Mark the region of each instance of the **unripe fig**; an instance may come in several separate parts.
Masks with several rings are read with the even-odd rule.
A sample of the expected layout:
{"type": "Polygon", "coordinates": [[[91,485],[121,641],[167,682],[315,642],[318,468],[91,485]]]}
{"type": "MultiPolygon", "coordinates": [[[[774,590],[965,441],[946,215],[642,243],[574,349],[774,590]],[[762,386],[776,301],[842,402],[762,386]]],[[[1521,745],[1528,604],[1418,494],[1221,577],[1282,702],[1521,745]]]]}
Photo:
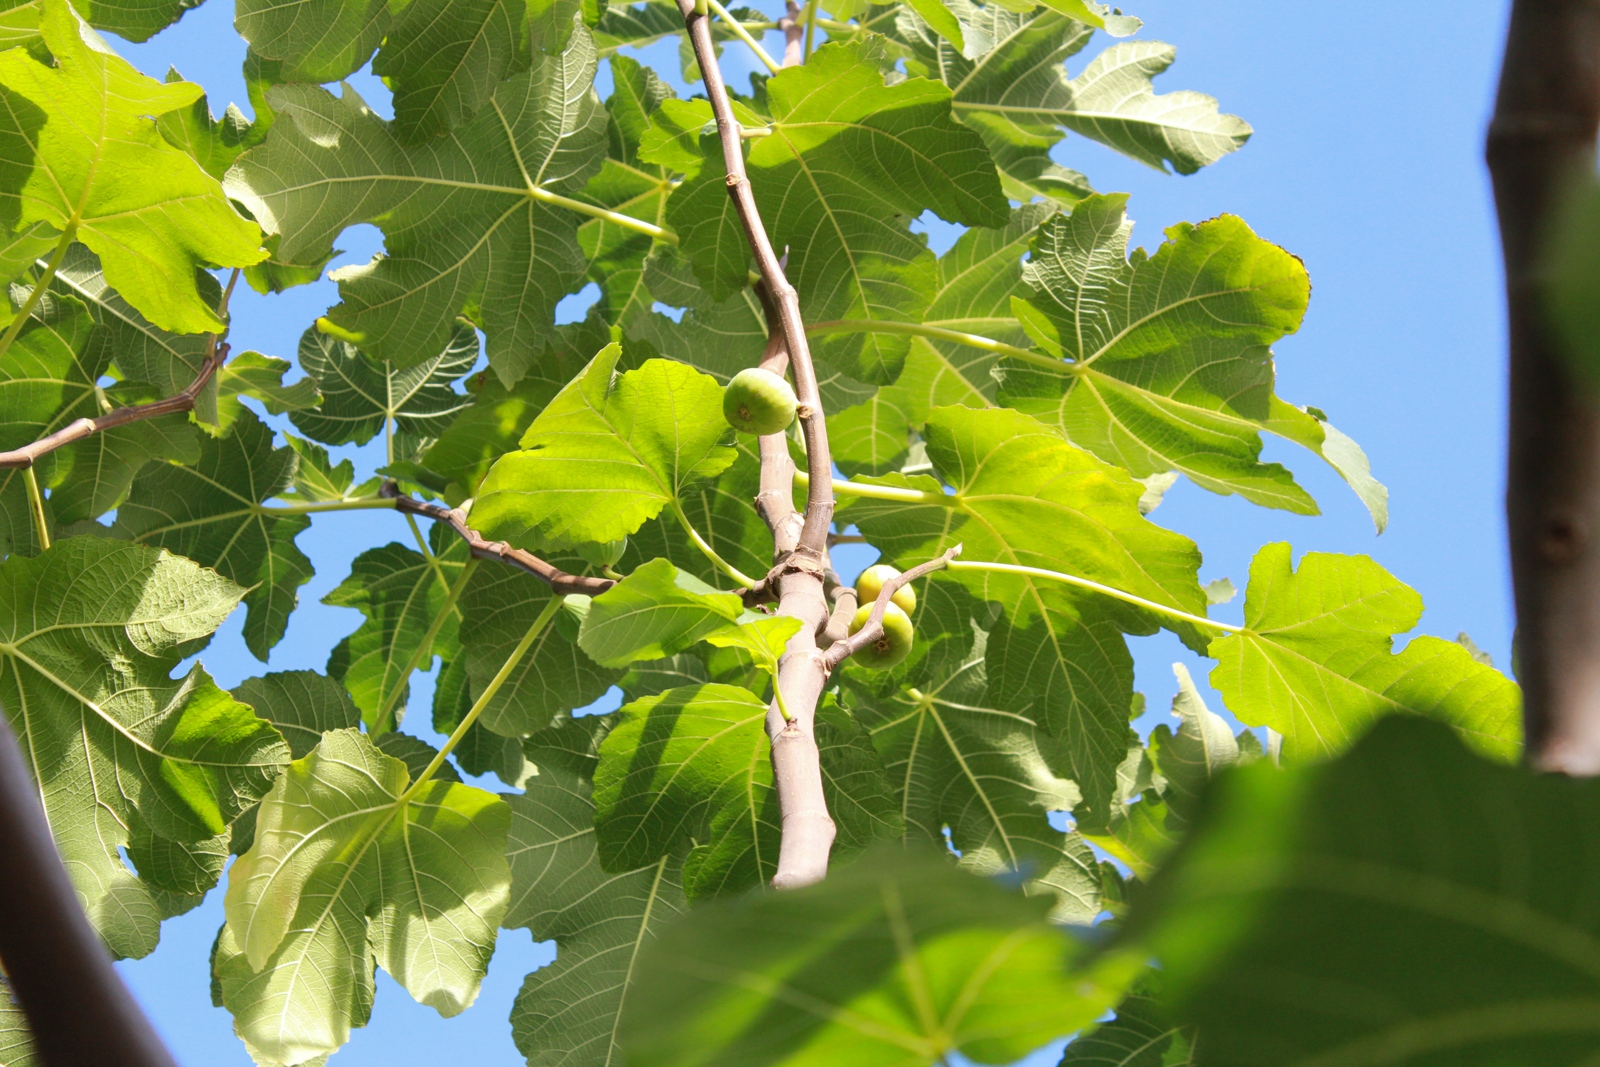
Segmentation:
{"type": "Polygon", "coordinates": [[[592,565],[603,568],[613,567],[621,558],[627,548],[627,537],[618,540],[602,543],[590,543],[577,546],[576,551],[579,556],[592,565]]]}
{"type": "Polygon", "coordinates": [[[741,370],[730,382],[725,391],[723,406],[726,420],[737,430],[758,435],[767,435],[781,432],[788,428],[795,416],[797,401],[794,391],[783,377],[758,366],[741,370]]]}
{"type": "MultiPolygon", "coordinates": [[[[891,668],[904,660],[912,649],[914,630],[910,617],[898,606],[892,602],[887,605],[883,619],[883,635],[854,652],[852,659],[870,669],[882,670],[891,668]]],[[[864,604],[858,610],[851,623],[850,634],[855,634],[867,623],[872,611],[872,605],[864,604]]]]}
{"type": "MultiPolygon", "coordinates": [[[[887,581],[900,575],[900,571],[888,564],[876,564],[865,569],[857,579],[855,585],[860,605],[869,606],[875,602],[887,581]]],[[[908,615],[916,609],[916,594],[909,584],[900,587],[891,597],[891,602],[899,606],[908,615]]]]}

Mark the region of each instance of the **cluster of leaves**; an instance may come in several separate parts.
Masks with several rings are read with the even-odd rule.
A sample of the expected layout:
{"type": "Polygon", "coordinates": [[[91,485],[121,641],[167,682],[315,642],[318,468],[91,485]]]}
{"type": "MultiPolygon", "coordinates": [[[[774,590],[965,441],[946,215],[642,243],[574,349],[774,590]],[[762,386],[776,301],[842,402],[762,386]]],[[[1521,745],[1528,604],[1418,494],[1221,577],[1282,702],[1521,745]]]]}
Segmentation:
{"type": "MultiPolygon", "coordinates": [[[[375,965],[445,1016],[472,1004],[502,926],[557,942],[558,961],[528,977],[510,1020],[529,1063],[748,1064],[931,1063],[953,1052],[1000,1063],[1123,1008],[1067,1052],[1084,1063],[1132,1047],[1186,1057],[1191,1037],[1167,1021],[1180,993],[1238,1062],[1281,1062],[1335,1043],[1385,1040],[1367,1012],[1311,1011],[1313,983],[1354,982],[1355,958],[1297,949],[1300,932],[1404,895],[1363,849],[1444,893],[1426,921],[1458,924],[1513,873],[1485,874],[1469,834],[1456,857],[1351,831],[1350,807],[1439,812],[1425,797],[1378,801],[1354,788],[1409,748],[1466,797],[1484,779],[1533,806],[1572,799],[1463,752],[1443,727],[1385,727],[1329,770],[1314,769],[1394,711],[1438,721],[1485,759],[1506,762],[1519,748],[1517,687],[1460,644],[1420,636],[1393,651],[1422,613],[1417,595],[1369,559],[1263,548],[1251,568],[1242,627],[1209,620],[1197,545],[1147,517],[1176,477],[1271,508],[1317,512],[1289,469],[1260,460],[1263,432],[1300,444],[1335,467],[1383,527],[1387,498],[1358,447],[1321,415],[1276,396],[1271,345],[1298,328],[1310,291],[1303,265],[1232,216],[1171,227],[1153,253],[1130,248],[1125,203],[1051,157],[1069,132],[1186,174],[1243,145],[1250,127],[1198,93],[1154,91],[1174,52],[1156,41],[1117,41],[1068,74],[1096,30],[1127,37],[1139,22],[1084,0],[811,4],[804,58],[735,96],[756,203],[795,283],[817,356],[840,501],[837,527],[905,569],[963,544],[962,559],[919,589],[912,655],[889,672],[844,663],[815,712],[837,872],[804,892],[767,895],[782,832],[767,733],[779,657],[801,622],[747,607],[735,589],[773,564],[773,538],[751,505],[761,478],[755,442],[723,421],[723,383],[758,360],[768,332],[704,98],[678,96],[663,77],[618,50],[684,33],[678,7],[454,0],[237,4],[256,118],[213,117],[198,85],[139,75],[93,29],[143,40],[189,6],[36,0],[0,20],[0,225],[10,297],[0,342],[0,449],[185,388],[209,364],[239,275],[262,296],[318,278],[347,227],[379,226],[385,253],[334,273],[341,301],[306,329],[294,362],[244,351],[204,384],[192,414],[130,421],[57,450],[0,480],[0,692],[82,902],[113,953],[137,958],[229,871],[212,988],[259,1064],[319,1063],[371,1016],[375,965]],[[321,511],[394,509],[393,499],[327,450],[383,436],[383,479],[454,507],[484,536],[614,584],[593,596],[559,595],[521,570],[478,558],[445,523],[363,552],[326,602],[362,613],[321,671],[272,672],[223,692],[198,665],[172,679],[242,600],[246,647],[266,662],[313,571],[295,540],[321,511]],[[1140,739],[1128,638],[1165,628],[1217,664],[1210,679],[1238,721],[1274,732],[1274,760],[1250,731],[1235,737],[1180,671],[1177,726],[1140,739]],[[413,674],[438,667],[432,718],[444,749],[401,731],[413,674]],[[1156,880],[1114,949],[1096,952],[1064,926],[1126,915],[1133,884],[1156,880]],[[335,82],[370,62],[394,92],[393,121],[335,82]],[[939,256],[912,226],[925,211],[969,229],[939,256]],[[601,295],[584,322],[555,326],[555,303],[592,281],[601,295]],[[1230,1020],[1267,1001],[1281,1016],[1246,1040],[1230,1020]],[[1212,774],[1246,763],[1214,809],[1197,801],[1212,774]],[[573,717],[615,686],[624,696],[616,713],[573,717]],[[461,782],[493,772],[512,793],[461,782]],[[1200,844],[1167,863],[1198,820],[1200,844]],[[1264,873],[1236,885],[1240,855],[1264,873]],[[1352,871],[1348,900],[1326,874],[1352,871]]],[[[1555,951],[1561,905],[1525,887],[1495,935],[1520,951],[1555,951]]],[[[1581,1004],[1550,1001],[1550,1056],[1560,1060],[1581,1004]]],[[[1391,996],[1427,997],[1397,934],[1391,996]]],[[[1458,1009],[1513,1024],[1511,996],[1488,991],[1458,1009]]],[[[27,1062],[12,1009],[2,1005],[6,1060],[27,1062]]]]}

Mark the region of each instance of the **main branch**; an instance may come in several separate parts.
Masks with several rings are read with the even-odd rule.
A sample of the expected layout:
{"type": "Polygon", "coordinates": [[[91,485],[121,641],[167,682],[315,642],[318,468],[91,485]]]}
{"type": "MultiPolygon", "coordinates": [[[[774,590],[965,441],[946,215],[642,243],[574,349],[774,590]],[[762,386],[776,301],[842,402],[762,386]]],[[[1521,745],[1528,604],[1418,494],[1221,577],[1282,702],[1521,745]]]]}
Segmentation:
{"type": "Polygon", "coordinates": [[[815,710],[829,672],[818,638],[830,619],[824,583],[827,572],[827,540],[833,516],[832,465],[823,408],[797,294],[763,225],[745,168],[741,133],[719,67],[708,14],[696,10],[695,0],[678,0],[716,122],[725,162],[727,188],[758,267],[772,334],[763,365],[787,363],[794,381],[809,476],[807,502],[797,535],[786,509],[794,472],[782,434],[761,439],[762,477],[758,506],[774,532],[776,565],[766,584],[777,586],[778,614],[800,619],[803,625],[781,657],[775,686],[789,715],[784,715],[776,695],[767,716],[775,783],[780,801],[782,836],[774,887],[791,889],[824,879],[836,830],[825,803],[819,753],[814,734],[815,710]]]}
{"type": "Polygon", "coordinates": [[[1499,90],[1486,146],[1503,244],[1509,318],[1510,393],[1507,517],[1518,624],[1519,680],[1523,686],[1528,760],[1537,767],[1587,775],[1600,774],[1600,400],[1580,387],[1566,367],[1543,310],[1542,249],[1563,196],[1579,180],[1593,174],[1600,113],[1600,4],[1592,0],[1516,0],[1512,12],[1499,90]]]}

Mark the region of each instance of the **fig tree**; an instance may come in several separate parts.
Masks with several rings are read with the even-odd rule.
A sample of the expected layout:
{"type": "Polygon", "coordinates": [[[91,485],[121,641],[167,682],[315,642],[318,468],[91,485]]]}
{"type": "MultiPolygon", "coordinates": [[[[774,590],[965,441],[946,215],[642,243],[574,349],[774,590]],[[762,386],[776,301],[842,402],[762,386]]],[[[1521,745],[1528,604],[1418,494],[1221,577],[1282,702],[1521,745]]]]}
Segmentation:
{"type": "MultiPolygon", "coordinates": [[[[851,657],[857,662],[870,669],[883,670],[893,667],[904,660],[912,648],[914,631],[910,618],[900,607],[891,601],[886,607],[883,619],[883,632],[878,639],[862,647],[851,657]]],[[[851,622],[850,633],[855,635],[867,622],[872,610],[872,604],[862,604],[851,622]]]]}
{"type": "Polygon", "coordinates": [[[742,370],[732,378],[724,393],[723,407],[726,420],[737,430],[758,435],[767,435],[782,432],[789,426],[795,416],[797,401],[794,391],[783,377],[758,366],[742,370]]]}
{"type": "MultiPolygon", "coordinates": [[[[875,602],[887,581],[900,575],[900,571],[888,564],[876,564],[865,569],[855,582],[859,604],[869,606],[875,602]]],[[[891,598],[891,602],[897,605],[908,615],[916,609],[916,595],[909,583],[897,589],[891,598]]]]}

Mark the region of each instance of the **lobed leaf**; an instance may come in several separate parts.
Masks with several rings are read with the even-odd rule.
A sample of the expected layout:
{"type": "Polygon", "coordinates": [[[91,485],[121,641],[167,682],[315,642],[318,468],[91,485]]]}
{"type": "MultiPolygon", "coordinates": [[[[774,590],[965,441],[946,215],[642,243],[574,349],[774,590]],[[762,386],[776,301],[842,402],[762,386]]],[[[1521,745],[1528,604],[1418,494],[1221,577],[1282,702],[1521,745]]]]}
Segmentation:
{"type": "Polygon", "coordinates": [[[177,680],[169,677],[182,659],[196,650],[238,603],[242,590],[222,576],[163,551],[101,538],[73,538],[59,542],[33,560],[14,555],[0,566],[0,699],[33,773],[52,832],[85,910],[114,955],[138,957],[154,949],[165,903],[124,865],[117,849],[141,842],[147,856],[158,847],[150,837],[165,838],[176,849],[215,838],[264,793],[290,755],[278,731],[220,689],[198,665],[177,680]]]}
{"type": "Polygon", "coordinates": [[[1119,956],[1079,967],[1083,949],[1046,918],[1047,907],[963,871],[932,850],[884,848],[804,889],[700,907],[669,929],[641,954],[640,975],[623,1020],[622,1045],[632,1066],[657,1067],[711,1063],[840,1067],[930,1063],[956,1051],[979,1062],[1004,1063],[1090,1022],[1116,1001],[1138,966],[1119,956]]]}
{"type": "MultiPolygon", "coordinates": [[[[321,261],[331,253],[332,241],[349,226],[372,222],[384,231],[386,254],[364,265],[335,271],[343,302],[328,312],[328,321],[342,336],[378,359],[409,367],[437,355],[454,332],[456,316],[464,314],[486,333],[489,362],[504,383],[512,384],[528,370],[550,326],[556,302],[578,286],[585,264],[576,238],[579,216],[540,197],[578,192],[603,159],[606,118],[592,87],[597,56],[587,32],[577,29],[564,53],[540,56],[530,70],[501,82],[469,123],[438,139],[411,146],[348,87],[340,99],[317,87],[280,84],[267,95],[278,115],[267,143],[244,154],[228,175],[227,188],[279,242],[277,254],[294,263],[321,261]]],[[[323,8],[355,11],[351,5],[328,3],[323,8]]]]}
{"type": "Polygon", "coordinates": [[[730,432],[721,410],[722,388],[710,377],[668,360],[652,360],[612,381],[620,345],[608,345],[535,419],[521,439],[521,450],[498,459],[482,483],[470,515],[475,528],[488,537],[539,550],[613,541],[635,533],[645,521],[677,502],[689,484],[721,474],[734,461],[734,451],[724,443],[730,432]]]}
{"type": "Polygon", "coordinates": [[[512,902],[502,923],[507,927],[526,926],[537,940],[557,941],[557,961],[528,975],[511,1011],[513,1038],[531,1064],[576,1066],[615,1063],[621,1054],[616,1035],[619,1015],[634,985],[636,953],[687,907],[681,886],[681,862],[666,855],[633,871],[609,873],[601,867],[596,848],[592,786],[586,777],[547,762],[544,749],[532,750],[541,767],[522,796],[510,799],[512,819],[507,852],[512,874],[512,902]]]}
{"type": "Polygon", "coordinates": [[[354,729],[328,732],[314,751],[290,765],[261,806],[254,846],[233,865],[225,902],[228,918],[214,951],[213,964],[223,1003],[234,1014],[236,1030],[259,1063],[294,1064],[337,1050],[370,1017],[374,961],[419,1000],[449,1018],[466,1009],[476,997],[508,901],[510,877],[504,853],[510,811],[499,797],[461,784],[432,779],[410,796],[411,777],[402,761],[383,754],[354,729]]]}
{"type": "Polygon", "coordinates": [[[0,54],[0,82],[7,100],[0,108],[0,224],[13,233],[41,224],[63,240],[79,239],[100,257],[111,285],[158,327],[184,333],[222,330],[223,323],[192,281],[196,268],[207,265],[245,267],[265,257],[256,225],[233,211],[218,181],[162,138],[152,118],[195,102],[201,87],[187,83],[163,85],[139,73],[89,30],[66,0],[41,0],[41,33],[57,65],[49,67],[23,48],[0,54]]]}
{"type": "MultiPolygon", "coordinates": [[[[450,590],[470,556],[465,542],[452,535],[431,558],[395,542],[363,552],[352,562],[350,575],[322,599],[324,604],[360,610],[365,617],[360,628],[338,643],[331,652],[328,672],[350,691],[370,731],[378,735],[397,726],[404,712],[410,681],[408,668],[437,616],[443,610],[450,590]],[[387,708],[382,721],[377,717],[387,708]]],[[[435,648],[448,657],[456,652],[460,613],[454,607],[420,661],[420,670],[431,670],[435,648]]]]}
{"type": "Polygon", "coordinates": [[[114,533],[130,540],[171,550],[210,567],[251,590],[243,596],[248,612],[244,628],[245,645],[262,661],[282,637],[298,599],[296,590],[312,577],[312,566],[293,539],[311,525],[306,516],[275,514],[263,507],[265,501],[283,492],[292,482],[297,456],[288,448],[273,448],[273,433],[254,414],[242,410],[226,437],[201,441],[199,462],[191,467],[163,464],[146,467],[135,477],[127,501],[118,510],[114,533]]]}
{"type": "Polygon", "coordinates": [[[456,392],[452,386],[475,365],[480,351],[476,335],[469,327],[458,326],[443,349],[431,357],[403,367],[371,357],[352,344],[328,335],[314,326],[306,330],[299,341],[299,364],[321,395],[321,404],[290,410],[290,421],[304,434],[327,445],[364,444],[391,426],[400,433],[421,437],[435,437],[452,422],[453,417],[471,406],[471,399],[456,392]]]}
{"type": "MultiPolygon", "coordinates": [[[[574,597],[539,636],[483,712],[480,721],[489,730],[506,737],[522,737],[548,724],[554,715],[590,704],[602,697],[620,675],[620,671],[599,666],[577,644],[579,622],[571,609],[574,597]]],[[[484,566],[476,570],[460,600],[462,622],[459,632],[470,699],[481,694],[553,595],[535,578],[512,568],[484,566]]]]}
{"type": "Polygon", "coordinates": [[[1245,630],[1213,641],[1210,654],[1219,661],[1210,678],[1236,716],[1248,725],[1269,726],[1283,736],[1283,754],[1292,761],[1342,752],[1380,716],[1401,712],[1433,718],[1452,726],[1479,754],[1510,761],[1521,749],[1521,697],[1517,685],[1456,643],[1426,636],[1413,638],[1399,654],[1392,653],[1393,636],[1414,628],[1423,611],[1420,597],[1368,557],[1307,553],[1296,572],[1288,543],[1262,547],[1252,563],[1245,604],[1245,630]]]}
{"type": "Polygon", "coordinates": [[[1073,810],[1083,797],[1072,775],[1071,740],[1058,740],[1033,719],[991,701],[992,681],[985,662],[990,637],[980,626],[984,611],[958,585],[931,582],[919,595],[914,620],[918,640],[908,664],[886,680],[878,673],[847,665],[844,679],[861,724],[881,756],[908,834],[933,846],[954,848],[966,870],[1020,880],[1029,893],[1054,896],[1054,919],[1090,923],[1102,911],[1099,868],[1082,837],[1051,828],[1047,813],[1073,810]]]}
{"type": "Polygon", "coordinates": [[[1029,335],[1051,358],[1027,361],[1011,356],[1002,361],[1002,402],[1042,418],[1082,447],[1142,478],[1176,469],[1213,492],[1238,493],[1255,503],[1305,514],[1317,513],[1316,504],[1281,465],[1260,463],[1260,430],[1275,432],[1320,454],[1356,489],[1381,531],[1387,519],[1387,490],[1370,478],[1364,455],[1325,421],[1276,398],[1270,344],[1299,328],[1311,287],[1300,260],[1256,236],[1239,218],[1225,215],[1198,225],[1174,225],[1155,255],[1127,254],[1126,194],[1092,197],[1044,225],[1034,239],[1024,277],[1032,291],[1015,309],[1029,335]]]}

